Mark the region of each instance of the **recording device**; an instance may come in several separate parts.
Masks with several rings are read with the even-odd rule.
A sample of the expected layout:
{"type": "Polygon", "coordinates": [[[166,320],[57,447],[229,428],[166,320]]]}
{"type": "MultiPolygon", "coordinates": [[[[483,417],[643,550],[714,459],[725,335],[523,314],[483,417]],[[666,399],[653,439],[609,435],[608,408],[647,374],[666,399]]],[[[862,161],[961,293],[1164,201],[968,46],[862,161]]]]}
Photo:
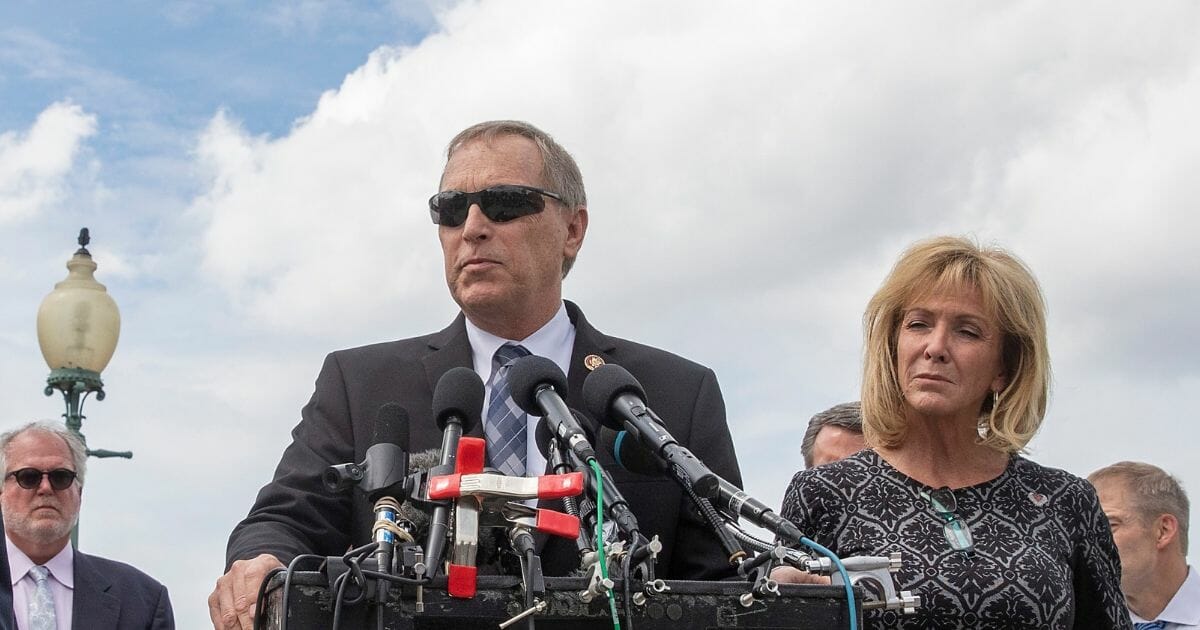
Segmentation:
{"type": "MultiPolygon", "coordinates": [[[[711,499],[714,506],[731,518],[744,517],[752,523],[773,533],[789,544],[799,544],[802,534],[796,526],[774,512],[770,507],[718,476],[717,481],[717,491],[711,499]]],[[[660,476],[667,472],[667,464],[645,448],[625,431],[614,431],[607,427],[600,427],[600,444],[610,452],[616,462],[628,471],[646,475],[660,476]]]]}
{"type": "MultiPolygon", "coordinates": [[[[482,380],[473,370],[463,367],[457,367],[448,371],[440,377],[435,387],[433,398],[433,413],[438,426],[443,431],[443,435],[438,466],[430,471],[430,476],[450,474],[454,472],[459,441],[464,432],[470,432],[480,421],[485,391],[482,380]]],[[[450,506],[443,503],[434,507],[425,548],[425,555],[431,577],[436,575],[441,568],[441,562],[445,549],[450,517],[450,506]]]]}
{"type": "Polygon", "coordinates": [[[720,478],[685,447],[679,444],[667,430],[662,422],[646,404],[644,391],[636,378],[623,368],[614,364],[605,364],[598,367],[586,377],[583,388],[583,395],[586,411],[605,426],[616,431],[626,430],[647,449],[669,465],[678,467],[687,479],[693,491],[702,497],[711,498],[717,495],[720,478]]]}
{"type": "Polygon", "coordinates": [[[561,369],[551,359],[529,354],[516,360],[509,367],[508,376],[514,402],[529,415],[544,417],[552,433],[584,463],[595,459],[595,453],[586,434],[567,406],[562,397],[568,390],[567,380],[561,369]]]}

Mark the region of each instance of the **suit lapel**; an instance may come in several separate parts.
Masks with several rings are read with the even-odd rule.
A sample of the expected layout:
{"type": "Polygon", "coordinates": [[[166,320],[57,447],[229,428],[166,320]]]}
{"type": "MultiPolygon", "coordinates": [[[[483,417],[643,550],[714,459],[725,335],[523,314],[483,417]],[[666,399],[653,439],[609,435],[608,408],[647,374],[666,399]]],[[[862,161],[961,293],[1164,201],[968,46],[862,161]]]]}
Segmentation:
{"type": "Polygon", "coordinates": [[[112,586],[108,578],[95,568],[90,558],[76,550],[74,554],[74,583],[72,611],[73,620],[71,625],[75,628],[116,628],[120,613],[120,600],[109,592],[112,586]]]}
{"type": "Polygon", "coordinates": [[[596,356],[605,363],[613,359],[612,354],[616,347],[611,339],[591,326],[577,305],[566,300],[568,314],[575,327],[575,341],[568,373],[568,404],[582,402],[582,391],[584,381],[593,368],[588,367],[588,357],[596,356]]]}
{"type": "MultiPolygon", "coordinates": [[[[428,342],[430,351],[422,360],[431,394],[435,390],[438,380],[449,370],[456,367],[473,368],[470,343],[466,333],[465,316],[460,312],[457,318],[446,328],[432,336],[428,342]]],[[[482,422],[464,435],[478,437],[483,437],[482,422]]]]}
{"type": "MultiPolygon", "coordinates": [[[[591,326],[577,305],[569,301],[565,301],[569,317],[575,328],[575,339],[568,371],[568,405],[578,405],[582,398],[582,390],[584,381],[591,370],[587,366],[586,359],[590,356],[596,356],[606,362],[610,359],[615,346],[610,339],[591,326]]],[[[538,508],[565,511],[562,499],[547,499],[539,502],[538,508]]],[[[541,554],[548,540],[548,535],[536,531],[534,535],[536,552],[541,554]]],[[[584,471],[585,476],[591,471],[584,471]]]]}

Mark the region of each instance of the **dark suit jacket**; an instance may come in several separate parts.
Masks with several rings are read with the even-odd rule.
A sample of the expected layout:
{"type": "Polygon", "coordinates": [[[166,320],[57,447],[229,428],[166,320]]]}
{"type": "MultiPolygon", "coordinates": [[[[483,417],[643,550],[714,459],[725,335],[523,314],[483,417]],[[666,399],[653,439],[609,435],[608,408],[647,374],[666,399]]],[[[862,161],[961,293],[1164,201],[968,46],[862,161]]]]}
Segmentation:
{"type": "MultiPolygon", "coordinates": [[[[3,578],[0,585],[0,630],[16,630],[16,625],[13,613],[13,597],[10,577],[11,575],[7,552],[7,544],[0,548],[0,574],[3,578]]],[[[0,526],[2,526],[2,515],[0,515],[0,526]]]]}
{"type": "MultiPolygon", "coordinates": [[[[327,357],[311,398],[270,483],[261,490],[247,517],[232,531],[227,550],[227,563],[269,552],[286,564],[298,554],[341,555],[351,546],[368,543],[374,513],[361,492],[332,495],[323,488],[320,475],[331,464],[362,460],[372,441],[376,412],[383,403],[398,402],[410,413],[410,452],[440,448],[441,434],[432,417],[432,394],[439,377],[455,366],[472,367],[471,351],[462,314],[450,326],[436,334],[335,352],[327,357]]],[[[585,356],[597,355],[630,371],[643,384],[649,403],[674,436],[719,475],[740,487],[741,477],[725,417],[724,404],[712,370],[661,350],[605,335],[593,328],[574,304],[567,301],[568,312],[577,332],[568,375],[570,407],[581,408],[585,356]]],[[[685,499],[677,485],[667,479],[652,479],[623,471],[603,452],[599,458],[623,493],[647,536],[658,534],[665,547],[657,563],[659,577],[682,579],[717,578],[732,573],[718,542],[685,499]]],[[[553,539],[540,551],[546,575],[563,575],[579,566],[578,554],[572,540],[553,539]]],[[[476,427],[471,434],[481,436],[483,427],[476,427]]]]}
{"type": "Polygon", "coordinates": [[[76,550],[74,554],[73,628],[89,630],[173,630],[175,626],[173,613],[166,588],[154,579],[130,565],[82,553],[76,550]]]}

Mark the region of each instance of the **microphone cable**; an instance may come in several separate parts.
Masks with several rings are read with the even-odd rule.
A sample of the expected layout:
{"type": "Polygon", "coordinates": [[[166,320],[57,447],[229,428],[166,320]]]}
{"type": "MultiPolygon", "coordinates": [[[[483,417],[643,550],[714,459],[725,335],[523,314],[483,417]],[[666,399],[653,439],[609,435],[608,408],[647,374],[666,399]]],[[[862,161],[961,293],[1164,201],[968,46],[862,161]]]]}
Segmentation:
{"type": "Polygon", "coordinates": [[[800,542],[830,559],[837,569],[844,583],[847,597],[847,607],[849,615],[849,630],[857,630],[857,623],[856,606],[854,598],[853,587],[847,572],[841,560],[830,550],[806,537],[802,537],[800,542]]]}
{"type": "MultiPolygon", "coordinates": [[[[605,542],[603,528],[603,476],[599,463],[592,457],[587,462],[595,475],[597,487],[596,498],[597,510],[596,543],[601,575],[602,580],[609,580],[607,562],[605,555],[605,542]]],[[[606,588],[614,630],[620,630],[620,619],[616,607],[615,596],[611,588],[606,588]]]]}
{"type": "MultiPolygon", "coordinates": [[[[280,630],[287,630],[289,603],[292,577],[299,563],[308,560],[323,560],[323,558],[314,554],[300,554],[293,558],[285,571],[285,576],[281,601],[281,607],[282,613],[281,617],[280,630]]],[[[258,613],[261,611],[256,610],[256,627],[258,624],[258,613]]],[[[277,567],[274,571],[280,571],[277,567]]],[[[273,573],[269,572],[268,577],[273,573]]]]}
{"type": "Polygon", "coordinates": [[[282,587],[278,586],[267,588],[270,581],[274,576],[286,571],[285,567],[276,567],[267,572],[260,584],[256,601],[254,623],[254,630],[263,630],[263,624],[265,624],[265,617],[263,613],[267,595],[282,587]]]}
{"type": "Polygon", "coordinates": [[[670,469],[680,482],[681,487],[697,507],[703,517],[717,537],[728,556],[728,561],[731,566],[735,566],[741,562],[746,555],[745,551],[725,527],[726,521],[717,511],[709,499],[702,497],[693,489],[690,481],[682,467],[673,464],[670,469]]]}

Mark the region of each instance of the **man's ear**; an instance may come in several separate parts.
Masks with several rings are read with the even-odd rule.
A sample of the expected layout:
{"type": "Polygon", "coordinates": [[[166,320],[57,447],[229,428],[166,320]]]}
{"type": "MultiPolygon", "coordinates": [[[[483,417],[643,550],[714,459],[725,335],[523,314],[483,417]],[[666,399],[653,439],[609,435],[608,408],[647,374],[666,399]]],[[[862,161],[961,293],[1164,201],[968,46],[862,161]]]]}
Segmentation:
{"type": "Polygon", "coordinates": [[[588,212],[586,207],[578,207],[570,218],[567,228],[566,252],[564,252],[566,256],[573,259],[578,254],[585,236],[588,225],[588,212]]]}
{"type": "Polygon", "coordinates": [[[1180,530],[1178,521],[1174,515],[1170,514],[1161,514],[1155,521],[1153,525],[1153,529],[1155,536],[1155,545],[1156,549],[1161,550],[1172,544],[1179,536],[1180,530]]]}

